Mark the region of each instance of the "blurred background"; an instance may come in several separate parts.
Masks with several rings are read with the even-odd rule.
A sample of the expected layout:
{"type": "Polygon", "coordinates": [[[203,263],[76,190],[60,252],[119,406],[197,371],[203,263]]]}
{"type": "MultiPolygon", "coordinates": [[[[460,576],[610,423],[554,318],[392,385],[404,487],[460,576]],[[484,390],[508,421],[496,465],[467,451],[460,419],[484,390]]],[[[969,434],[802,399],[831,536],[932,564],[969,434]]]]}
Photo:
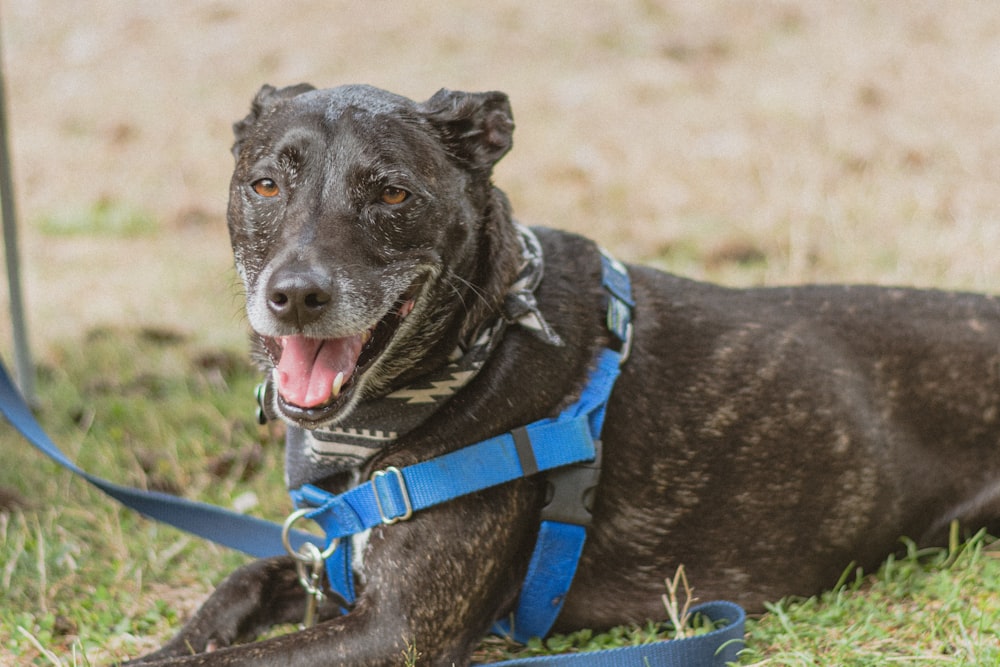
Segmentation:
{"type": "MultiPolygon", "coordinates": [[[[737,285],[838,281],[916,284],[1000,292],[1000,14],[992,3],[969,1],[724,2],[707,0],[419,2],[107,1],[1,0],[0,12],[30,332],[35,352],[107,322],[170,327],[210,344],[244,345],[240,294],[231,270],[224,216],[231,165],[231,123],[242,117],[259,85],[369,83],[424,100],[439,88],[504,91],[511,96],[516,122],[515,146],[494,174],[524,223],[568,228],[594,237],[625,259],[649,262],[689,276],[737,285]]],[[[10,333],[3,327],[0,350],[10,352],[10,333]]]]}

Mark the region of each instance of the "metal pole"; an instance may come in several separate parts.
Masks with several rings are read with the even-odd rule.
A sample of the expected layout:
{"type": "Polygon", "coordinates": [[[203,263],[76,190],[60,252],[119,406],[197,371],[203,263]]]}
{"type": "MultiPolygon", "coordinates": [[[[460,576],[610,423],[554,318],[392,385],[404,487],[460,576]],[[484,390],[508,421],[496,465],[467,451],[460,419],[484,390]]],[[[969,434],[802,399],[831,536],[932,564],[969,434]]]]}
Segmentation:
{"type": "Polygon", "coordinates": [[[28,343],[19,268],[16,215],[11,164],[9,152],[7,110],[2,57],[2,48],[0,48],[0,214],[3,224],[3,234],[9,294],[11,321],[13,337],[16,378],[21,392],[30,406],[35,402],[35,375],[28,343]]]}

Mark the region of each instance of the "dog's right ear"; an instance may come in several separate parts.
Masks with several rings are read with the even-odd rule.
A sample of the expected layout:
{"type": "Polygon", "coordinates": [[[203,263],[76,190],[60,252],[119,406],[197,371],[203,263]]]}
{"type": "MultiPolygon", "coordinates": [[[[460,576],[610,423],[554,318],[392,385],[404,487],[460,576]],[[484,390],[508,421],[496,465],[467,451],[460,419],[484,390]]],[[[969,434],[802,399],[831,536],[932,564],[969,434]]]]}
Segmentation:
{"type": "Polygon", "coordinates": [[[426,118],[439,130],[451,154],[474,169],[489,172],[497,161],[511,149],[514,125],[511,109],[507,95],[501,92],[469,93],[442,89],[421,106],[426,118]]]}
{"type": "Polygon", "coordinates": [[[263,85],[254,98],[251,104],[251,111],[245,118],[233,124],[235,141],[232,147],[233,156],[238,158],[240,148],[250,130],[266,112],[282,101],[316,89],[313,85],[304,83],[278,89],[268,84],[263,85]]]}

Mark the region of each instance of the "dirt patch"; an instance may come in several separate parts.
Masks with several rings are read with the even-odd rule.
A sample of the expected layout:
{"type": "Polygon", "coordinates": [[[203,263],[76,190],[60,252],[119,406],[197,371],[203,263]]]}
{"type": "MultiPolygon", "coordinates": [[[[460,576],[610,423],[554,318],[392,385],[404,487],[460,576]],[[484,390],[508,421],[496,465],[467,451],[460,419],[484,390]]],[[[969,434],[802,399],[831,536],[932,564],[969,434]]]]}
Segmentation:
{"type": "MultiPolygon", "coordinates": [[[[106,321],[175,327],[226,345],[243,344],[239,297],[232,275],[224,223],[231,122],[242,116],[259,84],[368,82],[420,99],[440,88],[505,90],[512,98],[517,124],[516,147],[496,172],[522,220],[587,232],[624,257],[651,261],[688,275],[737,283],[857,280],[992,289],[1000,280],[1000,181],[1000,77],[1000,16],[988,2],[762,2],[474,2],[424,3],[274,2],[68,3],[51,0],[4,0],[2,24],[31,333],[36,350],[106,321]],[[101,209],[132,211],[144,224],[123,229],[66,229],[65,220],[101,209]]],[[[0,349],[9,350],[9,332],[3,330],[0,349]]]]}

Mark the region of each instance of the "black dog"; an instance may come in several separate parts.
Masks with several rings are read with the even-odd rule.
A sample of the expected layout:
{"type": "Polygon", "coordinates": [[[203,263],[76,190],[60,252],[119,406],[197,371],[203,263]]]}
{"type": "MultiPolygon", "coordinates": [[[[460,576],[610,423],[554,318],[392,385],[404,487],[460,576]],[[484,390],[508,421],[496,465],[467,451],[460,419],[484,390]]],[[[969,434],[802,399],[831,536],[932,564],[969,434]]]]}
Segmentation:
{"type": "MultiPolygon", "coordinates": [[[[608,407],[603,433],[603,466],[586,545],[557,629],[596,628],[663,616],[664,580],[682,563],[701,599],[730,598],[752,609],[789,594],[811,594],[833,584],[852,561],[873,568],[908,535],[926,544],[942,540],[954,519],[969,528],[995,527],[1000,508],[1000,307],[994,297],[871,287],[727,289],[629,265],[635,300],[633,341],[608,407]]],[[[577,398],[598,352],[609,343],[599,251],[590,240],[538,228],[544,275],[530,233],[514,224],[506,197],[490,183],[492,167],[511,147],[513,121],[505,94],[440,92],[423,104],[361,85],[318,91],[305,86],[262,88],[248,117],[237,124],[228,220],[237,266],[245,285],[249,319],[273,382],[268,407],[290,424],[288,474],[292,488],[307,481],[338,492],[388,466],[407,466],[557,413],[577,398]],[[395,414],[385,403],[392,392],[428,409],[395,414]],[[471,356],[473,362],[442,385],[423,381],[471,356]]],[[[233,648],[273,623],[302,620],[305,599],[291,557],[260,561],[229,577],[177,637],[152,657],[176,665],[398,665],[409,646],[431,665],[467,664],[476,641],[515,604],[536,537],[546,484],[542,473],[455,500],[392,526],[378,526],[354,542],[358,602],[343,616],[332,596],[319,608],[320,625],[291,635],[233,648]]]]}

